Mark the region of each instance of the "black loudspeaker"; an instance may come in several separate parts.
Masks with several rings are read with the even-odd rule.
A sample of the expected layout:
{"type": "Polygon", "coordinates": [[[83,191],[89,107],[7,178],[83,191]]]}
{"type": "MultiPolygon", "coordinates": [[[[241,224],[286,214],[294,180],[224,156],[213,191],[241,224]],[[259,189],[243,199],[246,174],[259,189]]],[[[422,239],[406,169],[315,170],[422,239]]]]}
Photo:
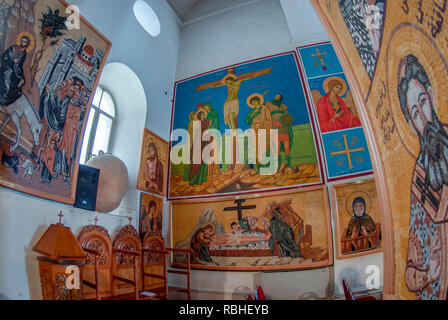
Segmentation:
{"type": "Polygon", "coordinates": [[[84,165],[79,165],[78,176],[76,191],[76,195],[75,202],[73,206],[86,210],[95,211],[98,185],[99,180],[100,170],[96,168],[91,167],[84,165]]]}

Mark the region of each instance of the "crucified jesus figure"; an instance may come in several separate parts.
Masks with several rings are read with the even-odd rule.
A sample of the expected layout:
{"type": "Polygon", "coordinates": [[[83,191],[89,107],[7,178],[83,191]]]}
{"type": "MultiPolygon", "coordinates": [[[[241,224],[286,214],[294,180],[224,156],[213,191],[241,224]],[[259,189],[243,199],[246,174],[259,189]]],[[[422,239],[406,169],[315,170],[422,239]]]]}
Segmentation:
{"type": "Polygon", "coordinates": [[[203,84],[197,87],[196,91],[197,91],[224,86],[226,86],[228,90],[228,96],[224,104],[224,113],[225,125],[227,125],[233,130],[237,130],[237,119],[239,112],[239,104],[238,93],[240,89],[242,82],[248,80],[252,79],[259,76],[269,74],[272,70],[272,68],[265,69],[247,73],[238,76],[234,74],[234,68],[230,68],[227,70],[228,74],[222,79],[217,81],[203,84]]]}

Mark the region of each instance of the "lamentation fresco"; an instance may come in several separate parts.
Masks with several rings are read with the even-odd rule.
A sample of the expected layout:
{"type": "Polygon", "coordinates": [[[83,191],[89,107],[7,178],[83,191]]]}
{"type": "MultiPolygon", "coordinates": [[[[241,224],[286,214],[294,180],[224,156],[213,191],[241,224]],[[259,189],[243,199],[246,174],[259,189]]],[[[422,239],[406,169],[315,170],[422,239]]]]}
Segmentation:
{"type": "MultiPolygon", "coordinates": [[[[175,200],[171,204],[171,242],[176,249],[192,249],[190,260],[192,268],[215,270],[279,270],[313,268],[331,265],[333,260],[331,230],[328,203],[328,194],[324,185],[278,192],[263,196],[250,196],[228,199],[175,200]]],[[[185,267],[188,261],[186,253],[178,252],[173,254],[172,265],[185,267]]]]}

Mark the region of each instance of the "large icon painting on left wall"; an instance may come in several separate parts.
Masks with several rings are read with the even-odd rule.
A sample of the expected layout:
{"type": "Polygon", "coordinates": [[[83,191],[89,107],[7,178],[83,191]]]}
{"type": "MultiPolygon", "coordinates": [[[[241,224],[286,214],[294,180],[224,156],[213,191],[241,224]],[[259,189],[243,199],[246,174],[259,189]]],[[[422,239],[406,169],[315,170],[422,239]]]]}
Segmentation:
{"type": "Polygon", "coordinates": [[[52,200],[73,204],[75,196],[79,155],[86,121],[89,115],[90,103],[111,44],[101,33],[80,16],[79,27],[72,28],[72,20],[74,12],[64,1],[54,0],[35,1],[31,0],[17,0],[2,2],[0,18],[0,47],[1,55],[0,80],[0,184],[10,188],[52,200]]]}

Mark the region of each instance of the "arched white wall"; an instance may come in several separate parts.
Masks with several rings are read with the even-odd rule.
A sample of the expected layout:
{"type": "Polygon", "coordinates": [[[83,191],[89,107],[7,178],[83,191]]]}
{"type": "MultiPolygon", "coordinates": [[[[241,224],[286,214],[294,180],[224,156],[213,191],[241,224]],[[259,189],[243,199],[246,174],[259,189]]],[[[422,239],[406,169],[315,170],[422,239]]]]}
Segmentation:
{"type": "Polygon", "coordinates": [[[93,219],[96,215],[99,220],[98,224],[104,226],[112,237],[120,228],[128,223],[128,216],[133,218],[132,223],[137,227],[138,205],[138,192],[135,187],[136,183],[142,134],[145,126],[145,119],[147,107],[147,101],[144,89],[137,75],[128,67],[121,63],[112,63],[105,66],[104,70],[99,82],[101,86],[110,92],[115,102],[117,118],[112,145],[112,153],[121,159],[127,166],[129,177],[129,183],[127,191],[119,207],[108,215],[79,209],[72,206],[42,199],[0,187],[0,202],[2,203],[0,215],[0,293],[11,299],[41,299],[40,277],[36,258],[38,254],[32,251],[32,247],[36,244],[49,225],[58,222],[58,214],[61,209],[64,215],[63,224],[70,227],[76,236],[82,226],[93,223],[93,219]]]}
{"type": "Polygon", "coordinates": [[[178,54],[180,34],[177,16],[167,1],[155,0],[144,0],[158,16],[161,23],[161,32],[157,37],[153,37],[144,30],[135,17],[133,10],[134,0],[68,0],[69,3],[79,7],[80,14],[85,18],[112,42],[112,47],[107,62],[121,62],[134,71],[139,78],[146,93],[147,104],[151,108],[147,111],[145,126],[166,140],[169,138],[169,126],[171,114],[173,84],[178,54]]]}
{"type": "Polygon", "coordinates": [[[112,132],[111,141],[111,152],[125,163],[128,169],[129,181],[127,192],[121,203],[122,213],[124,208],[128,208],[135,214],[138,204],[137,177],[140,158],[141,146],[147,111],[147,98],[142,84],[136,73],[123,63],[115,62],[106,65],[100,78],[99,85],[110,93],[114,100],[117,114],[117,119],[112,132]]]}

